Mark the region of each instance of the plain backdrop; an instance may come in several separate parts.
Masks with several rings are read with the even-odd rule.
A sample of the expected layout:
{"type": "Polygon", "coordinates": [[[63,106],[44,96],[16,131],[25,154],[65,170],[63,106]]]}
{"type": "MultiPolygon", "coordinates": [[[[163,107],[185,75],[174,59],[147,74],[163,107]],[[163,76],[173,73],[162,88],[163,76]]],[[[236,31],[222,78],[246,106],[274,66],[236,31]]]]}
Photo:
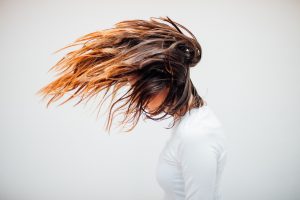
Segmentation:
{"type": "Polygon", "coordinates": [[[191,77],[199,93],[208,103],[222,122],[228,137],[229,147],[228,161],[223,175],[222,186],[224,200],[300,200],[300,64],[300,1],[283,0],[279,1],[178,1],[174,0],[130,1],[103,1],[97,0],[74,1],[52,0],[47,1],[19,0],[1,0],[0,5],[0,92],[0,200],[7,200],[131,200],[161,200],[163,193],[155,178],[155,169],[159,154],[169,136],[170,130],[164,128],[171,124],[169,119],[159,122],[141,120],[136,128],[129,134],[119,133],[116,127],[110,135],[104,131],[105,115],[96,119],[95,103],[84,104],[73,107],[76,101],[69,102],[60,107],[54,104],[47,109],[40,97],[35,95],[36,91],[54,79],[54,73],[47,72],[67,51],[55,54],[52,53],[79,37],[90,32],[111,27],[118,21],[130,19],[149,19],[150,17],[167,16],[189,28],[197,38],[203,49],[203,56],[198,65],[191,70],[191,77]]]}

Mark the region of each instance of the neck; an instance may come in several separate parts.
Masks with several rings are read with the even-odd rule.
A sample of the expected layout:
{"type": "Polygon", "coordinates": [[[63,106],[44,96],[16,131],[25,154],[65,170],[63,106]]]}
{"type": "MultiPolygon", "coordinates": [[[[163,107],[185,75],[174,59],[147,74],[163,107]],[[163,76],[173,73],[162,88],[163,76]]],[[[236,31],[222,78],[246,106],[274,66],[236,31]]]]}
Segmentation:
{"type": "MultiPolygon", "coordinates": [[[[191,96],[188,103],[188,110],[192,109],[193,97],[194,97],[192,94],[191,96]]],[[[177,115],[176,113],[175,116],[176,117],[181,116],[183,114],[183,110],[179,110],[177,115]]]]}

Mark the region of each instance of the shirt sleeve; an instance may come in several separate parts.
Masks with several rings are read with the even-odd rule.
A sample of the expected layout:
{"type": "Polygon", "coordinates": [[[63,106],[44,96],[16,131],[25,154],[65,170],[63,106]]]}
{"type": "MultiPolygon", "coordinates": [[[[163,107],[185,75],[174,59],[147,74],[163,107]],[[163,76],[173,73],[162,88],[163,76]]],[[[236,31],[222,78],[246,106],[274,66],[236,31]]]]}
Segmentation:
{"type": "Polygon", "coordinates": [[[219,152],[220,150],[218,145],[217,138],[214,134],[210,133],[203,133],[195,135],[181,138],[181,141],[178,148],[178,153],[179,163],[182,169],[182,174],[184,181],[185,196],[185,200],[212,200],[214,196],[216,180],[218,159],[219,152]]]}

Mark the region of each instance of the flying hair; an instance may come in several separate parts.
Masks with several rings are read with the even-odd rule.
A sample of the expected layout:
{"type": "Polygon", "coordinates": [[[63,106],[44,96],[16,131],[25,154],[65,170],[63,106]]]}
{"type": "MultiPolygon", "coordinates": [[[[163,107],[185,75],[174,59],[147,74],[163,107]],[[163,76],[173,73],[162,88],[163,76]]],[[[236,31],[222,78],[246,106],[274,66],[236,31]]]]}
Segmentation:
{"type": "Polygon", "coordinates": [[[124,117],[120,124],[124,129],[127,124],[132,125],[125,132],[129,132],[136,126],[141,115],[144,114],[146,119],[160,120],[164,119],[169,115],[174,118],[171,128],[186,112],[195,107],[199,107],[203,105],[204,101],[198,94],[190,78],[190,68],[195,66],[200,61],[202,53],[201,47],[195,36],[184,26],[172,20],[168,17],[150,17],[149,21],[140,19],[130,20],[126,20],[115,23],[114,27],[93,32],[82,36],[66,46],[54,52],[55,53],[67,48],[74,46],[81,45],[80,47],[69,52],[47,71],[57,71],[57,78],[53,81],[40,89],[36,94],[43,96],[43,100],[47,97],[51,97],[47,103],[47,107],[69,93],[72,94],[58,105],[60,106],[74,98],[81,97],[74,107],[84,100],[87,102],[93,97],[103,91],[105,91],[99,104],[99,108],[97,117],[104,101],[110,96],[112,97],[110,104],[108,119],[106,123],[106,130],[110,131],[113,120],[116,112],[124,110],[124,117]],[[152,111],[147,111],[146,106],[155,95],[164,88],[168,89],[167,96],[161,105],[152,111]],[[121,97],[116,99],[118,91],[129,83],[133,77],[136,81],[121,97]],[[181,30],[185,30],[189,35],[185,35],[181,30]],[[115,105],[124,102],[115,109],[115,105]],[[153,117],[162,114],[163,116],[156,118],[153,117]],[[112,90],[111,94],[107,95],[111,88],[112,90]],[[192,104],[189,103],[192,96],[192,104]]]}

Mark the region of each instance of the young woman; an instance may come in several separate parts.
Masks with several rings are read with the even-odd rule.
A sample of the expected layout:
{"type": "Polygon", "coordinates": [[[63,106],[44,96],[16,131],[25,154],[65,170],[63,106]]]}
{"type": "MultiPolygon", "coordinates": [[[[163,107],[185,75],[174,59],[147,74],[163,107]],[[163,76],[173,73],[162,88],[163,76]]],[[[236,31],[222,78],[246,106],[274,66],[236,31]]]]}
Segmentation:
{"type": "Polygon", "coordinates": [[[173,117],[172,133],[160,155],[157,166],[156,177],[158,182],[165,192],[164,200],[222,200],[220,182],[226,159],[227,152],[226,147],[226,138],[223,132],[222,125],[212,110],[198,94],[190,78],[190,68],[195,66],[200,61],[202,53],[201,47],[194,35],[185,27],[167,17],[161,17],[157,18],[151,17],[150,20],[127,20],[116,23],[114,27],[90,33],[79,38],[69,45],[59,50],[76,45],[83,44],[79,49],[71,51],[49,70],[56,70],[60,76],[37,92],[45,97],[52,96],[47,105],[56,101],[69,92],[73,93],[64,101],[60,105],[76,97],[82,97],[76,105],[86,98],[90,98],[105,90],[101,101],[100,109],[108,92],[112,88],[112,98],[110,106],[106,129],[110,131],[111,125],[115,112],[125,109],[122,113],[124,117],[120,124],[124,127],[128,124],[132,125],[128,132],[134,128],[143,113],[146,119],[161,120],[170,116],[173,117]],[[129,86],[128,90],[115,101],[118,91],[125,86],[129,86]],[[113,108],[122,101],[123,103],[112,112],[113,108]],[[186,31],[189,35],[184,34],[182,30],[186,31]]]}

